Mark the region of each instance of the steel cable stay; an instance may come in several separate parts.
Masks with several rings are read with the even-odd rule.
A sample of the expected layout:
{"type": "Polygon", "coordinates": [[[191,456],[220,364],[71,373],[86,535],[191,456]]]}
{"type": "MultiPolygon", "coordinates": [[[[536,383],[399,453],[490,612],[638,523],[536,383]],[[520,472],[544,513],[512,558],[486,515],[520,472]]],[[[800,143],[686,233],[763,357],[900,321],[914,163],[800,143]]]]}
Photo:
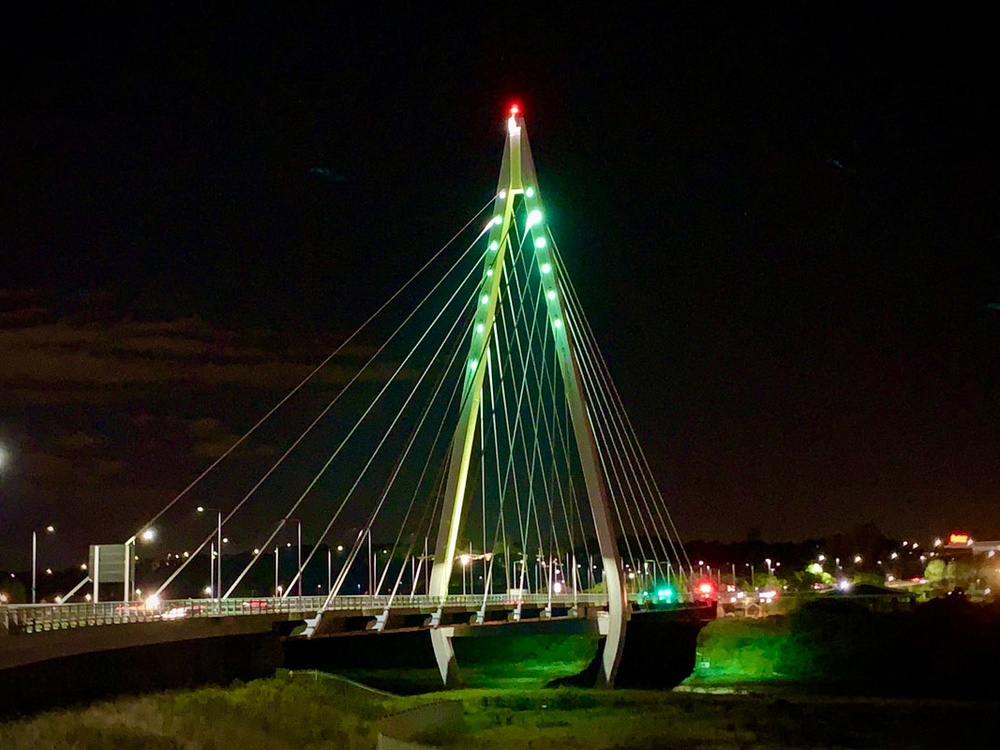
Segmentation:
{"type": "MultiPolygon", "coordinates": [[[[443,368],[433,393],[411,434],[401,458],[397,461],[392,475],[386,485],[371,521],[367,526],[367,531],[371,534],[371,526],[385,502],[399,474],[441,391],[442,386],[453,369],[462,347],[463,339],[458,339],[455,343],[447,365],[443,368]]],[[[420,479],[415,486],[389,555],[386,565],[373,594],[380,590],[387,574],[391,562],[407,527],[407,523],[417,499],[421,482],[431,461],[445,422],[441,420],[435,438],[431,445],[431,451],[424,463],[420,479]]],[[[386,607],[387,612],[395,596],[406,564],[413,552],[412,540],[400,568],[400,575],[393,589],[389,603],[386,607]]],[[[459,380],[457,376],[448,403],[449,409],[457,394],[459,380]]],[[[466,334],[472,328],[467,325],[466,334]]],[[[331,587],[330,595],[335,590],[331,587]]],[[[454,327],[449,335],[453,333],[454,327]]]]}
{"type": "MultiPolygon", "coordinates": [[[[625,432],[629,437],[630,449],[636,461],[641,467],[641,473],[649,495],[654,501],[654,508],[680,569],[685,562],[690,569],[690,561],[684,548],[663,496],[655,480],[645,455],[606,363],[600,352],[593,334],[568,275],[564,273],[560,276],[565,282],[565,290],[568,296],[575,301],[573,308],[578,316],[584,341],[590,350],[595,353],[592,359],[599,365],[598,370],[607,389],[614,397],[617,412],[626,428],[625,432]]],[[[558,254],[558,249],[554,248],[553,258],[561,265],[562,261],[558,254]]]]}
{"type": "Polygon", "coordinates": [[[501,483],[500,457],[498,428],[496,416],[496,393],[494,385],[493,364],[493,357],[489,356],[487,360],[487,373],[490,403],[490,415],[492,428],[493,448],[493,456],[495,460],[496,474],[497,501],[498,511],[497,515],[498,529],[494,534],[493,559],[497,557],[496,551],[498,534],[501,548],[503,552],[505,587],[508,590],[512,588],[509,567],[510,562],[509,557],[505,513],[505,496],[501,483]]]}
{"type": "MultiPolygon", "coordinates": [[[[534,492],[535,470],[535,453],[529,447],[525,424],[526,420],[533,422],[533,412],[531,408],[531,396],[527,369],[519,328],[515,323],[524,316],[524,301],[527,291],[525,287],[519,296],[520,302],[518,311],[513,316],[515,320],[513,335],[514,348],[508,340],[508,349],[512,364],[520,367],[520,384],[518,388],[517,413],[518,419],[515,425],[515,441],[519,438],[521,449],[515,452],[521,456],[524,462],[526,486],[524,488],[526,494],[523,505],[519,504],[518,511],[523,518],[522,555],[526,558],[529,548],[528,538],[533,530],[537,538],[539,552],[542,547],[541,530],[538,521],[534,492]]],[[[512,366],[511,370],[512,376],[515,371],[512,366]]],[[[536,579],[536,591],[539,583],[536,579]]],[[[523,560],[522,568],[526,567],[523,560]]],[[[535,331],[532,327],[531,334],[535,331]]]]}
{"type": "MultiPolygon", "coordinates": [[[[421,561],[425,576],[425,594],[427,591],[427,582],[426,577],[429,572],[431,559],[429,555],[428,540],[433,529],[434,522],[437,517],[445,489],[445,483],[450,464],[450,455],[446,455],[442,463],[436,487],[431,496],[432,502],[426,503],[424,516],[417,526],[418,532],[424,530],[425,545],[424,554],[421,561]]],[[[452,398],[449,402],[449,410],[458,392],[461,379],[456,378],[455,387],[452,398]]],[[[436,446],[438,439],[443,432],[444,421],[442,421],[437,432],[434,445],[436,446]]],[[[415,578],[411,591],[411,598],[415,595],[417,582],[415,578]]],[[[414,493],[419,492],[420,482],[415,487],[414,493]]],[[[425,469],[429,464],[429,460],[425,465],[425,469]]]]}
{"type": "MultiPolygon", "coordinates": [[[[605,454],[607,465],[611,467],[618,489],[618,495],[626,510],[637,544],[644,560],[649,556],[656,560],[655,547],[646,517],[642,513],[634,484],[629,479],[628,474],[630,467],[626,461],[619,444],[615,441],[617,426],[610,412],[606,395],[597,380],[593,370],[592,355],[586,341],[582,342],[580,362],[581,368],[588,392],[593,395],[589,402],[595,414],[599,416],[596,426],[602,437],[599,446],[605,454]],[[635,519],[637,515],[652,549],[645,549],[635,519]],[[629,496],[633,502],[628,502],[629,496]]],[[[571,305],[567,305],[567,324],[577,331],[576,315],[571,305]]],[[[633,569],[639,568],[639,561],[632,560],[633,569]]]]}
{"type": "MultiPolygon", "coordinates": [[[[636,524],[636,515],[651,547],[656,548],[648,525],[639,508],[634,488],[625,474],[627,468],[613,434],[603,395],[594,381],[588,357],[580,357],[581,371],[588,391],[593,397],[590,401],[591,413],[597,416],[594,427],[601,438],[598,443],[604,465],[610,467],[617,489],[614,498],[624,507],[642,559],[655,558],[654,549],[647,550],[643,545],[642,537],[636,524]]],[[[633,572],[640,566],[640,560],[632,558],[633,572]]],[[[567,314],[567,325],[574,325],[571,315],[567,314]]]]}
{"type": "MultiPolygon", "coordinates": [[[[539,390],[538,407],[533,409],[531,397],[527,401],[528,409],[532,416],[533,432],[535,436],[534,446],[531,451],[533,464],[538,464],[541,453],[541,443],[538,438],[539,429],[537,423],[541,420],[546,429],[546,435],[550,447],[549,454],[550,460],[555,460],[556,453],[552,448],[555,442],[551,425],[553,421],[554,411],[551,416],[544,407],[546,399],[542,397],[543,391],[539,390]]],[[[522,367],[526,376],[534,374],[534,381],[529,377],[524,378],[523,383],[533,382],[541,385],[542,380],[539,376],[540,367],[532,346],[524,347],[523,342],[518,350],[520,354],[518,362],[522,367]],[[529,352],[528,356],[523,355],[526,347],[529,352]]],[[[557,547],[556,555],[561,561],[562,557],[562,550],[558,548],[560,536],[555,527],[557,520],[553,511],[551,486],[544,489],[548,502],[549,518],[550,544],[554,543],[557,547]]],[[[576,545],[573,538],[570,513],[564,512],[564,517],[567,527],[567,537],[572,548],[576,545]]],[[[532,256],[526,256],[524,265],[526,269],[535,268],[534,264],[531,264],[532,256]]],[[[527,288],[520,278],[521,274],[516,275],[515,284],[523,289],[527,288]]],[[[534,467],[528,468],[534,482],[537,471],[534,467]]],[[[536,515],[534,524],[536,531],[540,531],[540,525],[536,515]]],[[[544,337],[542,341],[544,346],[552,341],[550,337],[544,337]]],[[[554,393],[551,380],[547,380],[550,394],[554,393]]],[[[562,481],[551,484],[561,491],[562,481]]],[[[535,326],[537,327],[538,314],[539,310],[536,305],[535,326]]],[[[540,552],[544,552],[546,545],[540,541],[540,552]]],[[[515,333],[516,343],[520,343],[520,333],[515,333]]],[[[523,546],[527,548],[526,541],[522,536],[523,546]]],[[[553,557],[550,547],[548,557],[553,557]]],[[[548,483],[543,473],[543,482],[548,483]]],[[[517,434],[523,436],[523,432],[519,430],[517,434]]],[[[532,340],[539,337],[532,336],[532,340]]],[[[544,358],[544,354],[538,356],[544,358]]]]}
{"type": "MultiPolygon", "coordinates": [[[[622,444],[627,446],[634,459],[629,464],[642,479],[648,492],[639,494],[653,501],[652,508],[660,522],[665,537],[681,570],[685,561],[690,564],[662,495],[652,478],[652,474],[623,404],[595,340],[568,276],[563,272],[560,277],[565,281],[564,288],[566,296],[570,302],[569,311],[576,321],[582,347],[590,353],[589,360],[595,364],[590,370],[597,375],[605,387],[599,391],[607,398],[608,392],[613,396],[611,409],[616,415],[616,423],[622,426],[622,430],[628,439],[622,439],[622,444]]],[[[561,265],[558,250],[554,247],[553,258],[561,265]]]]}
{"type": "MultiPolygon", "coordinates": [[[[552,504],[553,494],[548,487],[553,485],[557,486],[567,534],[567,539],[571,548],[575,548],[575,540],[570,521],[570,515],[567,511],[559,474],[556,470],[556,457],[554,427],[555,415],[555,405],[557,397],[558,364],[554,338],[546,335],[542,340],[543,350],[537,360],[532,356],[531,361],[536,380],[541,386],[544,380],[548,387],[548,398],[539,398],[538,403],[543,425],[546,431],[553,482],[546,485],[546,496],[549,501],[549,509],[552,538],[556,540],[556,555],[561,561],[562,552],[558,545],[559,535],[555,528],[556,519],[552,504]],[[551,375],[543,365],[547,355],[546,350],[551,343],[554,367],[551,375]],[[546,410],[546,404],[552,407],[551,413],[546,410]]],[[[545,311],[541,296],[543,290],[539,284],[538,290],[541,318],[545,320],[545,311]]]]}
{"type": "MultiPolygon", "coordinates": [[[[511,380],[509,390],[504,386],[501,391],[503,402],[502,410],[508,415],[513,411],[514,417],[513,422],[508,424],[507,441],[507,466],[501,492],[506,498],[508,485],[513,488],[513,508],[517,520],[520,563],[514,562],[514,567],[521,566],[521,576],[516,587],[521,590],[525,589],[524,580],[527,570],[526,563],[530,530],[530,516],[526,511],[529,502],[528,495],[528,488],[525,484],[529,470],[523,430],[525,390],[523,377],[519,385],[515,366],[517,361],[509,355],[506,362],[506,380],[511,380]],[[509,407],[512,401],[515,407],[509,407]]],[[[501,313],[504,320],[504,338],[507,344],[508,354],[512,351],[510,347],[511,334],[508,316],[515,317],[504,308],[501,313]]]]}
{"type": "MultiPolygon", "coordinates": [[[[515,451],[515,443],[521,431],[522,400],[524,395],[523,388],[516,384],[515,362],[512,357],[503,358],[500,353],[501,339],[497,336],[494,341],[497,359],[500,364],[502,410],[505,416],[508,441],[508,462],[501,494],[505,495],[509,481],[513,476],[514,505],[517,516],[522,555],[526,550],[528,529],[522,509],[520,494],[521,487],[517,477],[517,458],[519,454],[525,462],[524,452],[515,451]],[[515,408],[510,410],[506,385],[507,379],[511,380],[511,397],[515,402],[515,408]],[[509,421],[512,410],[514,415],[513,425],[509,421]]],[[[512,274],[508,273],[505,277],[507,293],[501,300],[498,317],[506,351],[511,352],[510,340],[512,320],[515,327],[519,316],[516,310],[507,311],[513,304],[513,295],[511,290],[512,274]]]]}
{"type": "MultiPolygon", "coordinates": [[[[265,423],[301,389],[321,371],[371,323],[383,312],[418,278],[475,222],[495,203],[496,196],[494,196],[443,245],[404,283],[356,329],[317,365],[294,387],[273,406],[252,426],[174,497],[158,512],[143,524],[136,532],[133,538],[156,522],[184,497],[265,423]]],[[[463,257],[489,228],[482,229],[476,241],[463,252],[463,257]]]]}
{"type": "MultiPolygon", "coordinates": [[[[571,467],[572,457],[569,441],[572,426],[570,422],[569,406],[568,401],[563,401],[562,417],[556,423],[560,436],[560,440],[568,479],[570,495],[573,499],[577,497],[577,491],[573,479],[574,472],[571,467]]],[[[580,500],[570,504],[570,508],[577,511],[577,520],[582,541],[587,552],[588,568],[588,577],[592,579],[593,569],[591,561],[591,552],[583,519],[583,512],[581,506],[586,507],[584,501],[580,500]]],[[[554,372],[559,370],[558,353],[554,351],[554,358],[553,362],[554,372]]]]}
{"type": "MultiPolygon", "coordinates": [[[[557,445],[555,426],[557,415],[556,407],[559,389],[555,369],[551,373],[546,369],[547,380],[549,387],[549,397],[546,402],[551,406],[545,424],[548,441],[550,464],[550,486],[555,486],[563,521],[565,527],[568,549],[572,551],[574,559],[577,544],[572,523],[574,503],[567,504],[562,475],[560,471],[561,463],[558,459],[557,445]]],[[[545,340],[552,343],[553,362],[558,366],[554,344],[554,340],[550,339],[545,340]]],[[[560,559],[562,554],[557,548],[560,559]]],[[[576,585],[572,589],[576,594],[576,585]]]]}
{"type": "MultiPolygon", "coordinates": [[[[540,314],[541,287],[536,287],[535,306],[521,305],[517,314],[519,318],[524,317],[524,310],[531,310],[532,325],[527,346],[522,342],[519,331],[515,334],[518,356],[517,363],[521,365],[524,376],[521,383],[537,393],[526,400],[529,414],[531,418],[534,440],[528,452],[533,456],[529,470],[533,491],[537,477],[541,476],[549,517],[549,545],[540,540],[539,552],[543,554],[549,546],[547,558],[553,557],[550,545],[555,544],[557,548],[556,555],[561,560],[562,554],[558,541],[560,537],[555,528],[556,519],[552,507],[552,492],[545,474],[539,467],[544,462],[541,451],[542,445],[539,439],[539,420],[545,425],[551,445],[551,431],[545,405],[545,384],[540,376],[541,369],[537,360],[544,357],[544,349],[551,341],[551,337],[544,336],[545,324],[538,325],[543,318],[540,314]],[[536,356],[534,341],[540,342],[543,353],[536,356]],[[538,401],[534,407],[531,401],[538,401]]],[[[525,297],[531,288],[527,280],[522,282],[520,273],[515,270],[515,283],[522,291],[521,298],[525,297]]],[[[522,273],[526,276],[534,266],[531,262],[533,256],[527,255],[522,273]]],[[[537,516],[537,503],[534,507],[536,532],[541,532],[541,524],[537,516]]],[[[550,381],[548,393],[552,393],[550,381]]],[[[550,459],[555,454],[550,450],[550,459]]]]}
{"type": "MultiPolygon", "coordinates": [[[[287,515],[294,513],[356,431],[362,422],[366,419],[423,342],[434,328],[471,276],[470,272],[436,315],[430,327],[426,328],[410,351],[397,367],[393,375],[383,386],[362,415],[342,442],[289,510],[287,515]]],[[[385,431],[349,490],[322,533],[321,538],[326,537],[363,478],[402,415],[403,411],[410,402],[429,371],[429,365],[423,371],[408,395],[406,400],[393,419],[389,428],[385,431]]],[[[466,315],[469,304],[476,294],[475,290],[468,302],[460,308],[449,332],[449,335],[466,315]]],[[[439,354],[447,339],[447,334],[435,353],[439,354]]],[[[269,544],[280,529],[280,524],[272,534],[269,544]]]]}
{"type": "MultiPolygon", "coordinates": [[[[510,420],[510,410],[506,408],[508,403],[505,372],[510,371],[510,365],[505,364],[499,355],[500,339],[495,337],[492,349],[498,353],[493,359],[497,362],[497,379],[499,383],[501,410],[504,420],[506,441],[504,446],[507,452],[506,467],[501,477],[499,433],[496,434],[495,444],[497,452],[497,474],[498,496],[500,500],[500,508],[506,528],[507,501],[510,496],[507,487],[511,488],[518,529],[518,535],[522,550],[525,543],[525,530],[520,510],[520,489],[516,480],[514,444],[515,433],[510,420]],[[509,485],[512,473],[515,477],[513,485],[509,485]]],[[[511,567],[510,545],[505,535],[505,559],[507,570],[511,567]]],[[[501,306],[499,319],[505,320],[504,308],[501,306]]],[[[514,414],[515,424],[519,417],[519,413],[514,414]]],[[[513,577],[508,588],[513,588],[513,577]]]]}
{"type": "MultiPolygon", "coordinates": [[[[373,512],[372,519],[364,528],[367,533],[371,533],[371,526],[385,502],[414,443],[417,436],[434,404],[446,377],[454,364],[459,351],[460,346],[453,346],[453,350],[447,366],[441,371],[432,396],[425,406],[416,426],[411,432],[404,451],[396,462],[391,475],[373,512]]],[[[349,499],[372,463],[390,434],[397,424],[430,370],[429,365],[422,372],[387,430],[345,498],[345,502],[349,499]]],[[[434,362],[468,313],[467,309],[462,309],[430,359],[434,362]]],[[[289,585],[290,590],[314,556],[318,547],[314,547],[289,585]]],[[[335,515],[319,539],[325,539],[336,519],[335,515]]],[[[471,324],[467,323],[464,329],[469,330],[471,324]]],[[[475,298],[475,292],[469,301],[475,298]]]]}
{"type": "MultiPolygon", "coordinates": [[[[355,548],[349,558],[348,564],[345,564],[344,570],[346,570],[353,561],[353,559],[357,552],[357,548],[360,543],[360,539],[363,538],[363,534],[359,534],[359,539],[355,543],[355,548]]],[[[329,600],[338,593],[339,587],[334,587],[331,592],[328,598],[328,602],[324,608],[329,605],[329,600]]],[[[375,519],[372,517],[369,522],[366,526],[367,529],[370,529],[371,523],[375,519]]],[[[478,294],[478,290],[476,294],[470,301],[470,304],[478,294]]],[[[467,393],[465,397],[469,397],[467,393]]],[[[381,442],[379,446],[381,448],[381,442]]],[[[378,448],[376,448],[377,453],[378,448]]],[[[338,509],[339,514],[340,509],[338,509]]]]}
{"type": "MultiPolygon", "coordinates": [[[[665,528],[661,534],[656,527],[653,510],[650,506],[649,494],[641,491],[639,473],[642,469],[634,460],[630,461],[625,453],[628,449],[620,428],[620,417],[613,405],[608,403],[606,388],[596,383],[597,374],[593,372],[594,363],[588,359],[583,365],[587,372],[587,379],[601,402],[600,406],[604,422],[603,428],[609,433],[606,442],[614,452],[614,457],[623,472],[627,471],[631,473],[631,480],[626,476],[626,484],[650,544],[654,549],[649,551],[655,553],[656,544],[650,531],[649,524],[653,525],[664,559],[671,560],[663,536],[670,537],[665,528]],[[641,502],[645,509],[645,515],[638,506],[641,502]]],[[[653,560],[658,564],[659,557],[653,554],[653,560]]],[[[683,561],[677,558],[678,566],[683,561]]]]}
{"type": "MultiPolygon", "coordinates": [[[[327,404],[324,408],[244,496],[223,518],[223,523],[228,523],[253,496],[264,483],[284,462],[323,419],[333,407],[350,388],[368,369],[389,344],[403,329],[416,312],[426,303],[447,277],[454,272],[473,249],[486,230],[484,229],[467,247],[417,306],[370,357],[355,374],[327,404]]],[[[197,546],[192,554],[160,585],[155,593],[158,597],[176,578],[210,543],[214,536],[212,532],[197,546]]],[[[347,341],[354,339],[357,334],[408,287],[434,260],[428,262],[364,323],[347,341]]],[[[240,581],[260,556],[258,552],[240,575],[240,581]]],[[[477,216],[468,222],[456,237],[483,213],[482,209],[477,216]]],[[[228,598],[234,587],[231,587],[222,598],[228,598]]],[[[434,255],[434,259],[439,257],[444,248],[434,255]]],[[[266,547],[274,540],[275,533],[268,541],[266,547]]],[[[322,365],[309,376],[310,378],[321,369],[322,365]]],[[[340,352],[348,341],[336,349],[340,352]]],[[[324,365],[335,355],[333,354],[324,361],[324,365]]],[[[303,381],[295,390],[300,388],[308,381],[303,381]]],[[[262,420],[252,429],[256,429],[264,421],[262,420]]],[[[291,392],[282,403],[292,396],[291,392]]],[[[454,236],[448,244],[454,241],[454,236]]]]}
{"type": "MultiPolygon", "coordinates": [[[[631,507],[627,501],[626,490],[631,499],[644,531],[653,550],[644,550],[641,545],[641,536],[637,540],[640,544],[640,550],[643,554],[655,552],[655,546],[646,517],[639,506],[636,483],[636,468],[626,460],[617,421],[611,413],[612,409],[603,388],[599,385],[591,360],[592,354],[584,340],[582,348],[581,366],[587,385],[587,389],[594,397],[590,402],[601,419],[598,427],[603,438],[600,444],[607,453],[608,464],[612,467],[619,488],[619,492],[633,526],[633,531],[638,535],[631,507]],[[626,475],[629,471],[632,475],[632,480],[626,475]]],[[[572,326],[575,332],[577,328],[575,312],[571,306],[567,306],[567,324],[572,326]]],[[[646,501],[647,514],[651,519],[652,514],[646,501]]],[[[652,554],[654,561],[656,556],[652,554]]]]}
{"type": "MultiPolygon", "coordinates": [[[[517,325],[517,321],[527,316],[529,309],[526,304],[529,293],[527,278],[523,284],[517,271],[517,265],[513,267],[514,282],[519,291],[519,306],[514,325],[514,344],[517,356],[514,362],[520,367],[521,381],[520,392],[529,396],[523,399],[519,398],[518,410],[526,408],[535,440],[531,444],[530,450],[523,419],[519,424],[519,433],[524,450],[520,453],[525,457],[527,476],[527,498],[524,513],[527,519],[526,526],[533,526],[537,540],[539,556],[543,550],[544,546],[535,493],[537,457],[534,447],[537,443],[537,424],[530,391],[530,373],[528,367],[528,357],[525,353],[526,348],[531,353],[531,345],[535,339],[538,328],[537,309],[531,317],[530,326],[526,334],[527,344],[522,343],[521,328],[517,325]],[[527,457],[530,453],[530,463],[527,457]]],[[[527,553],[527,537],[524,542],[524,553],[527,553]]],[[[512,356],[515,349],[508,348],[512,356]]],[[[536,590],[540,582],[536,580],[536,590]]],[[[531,262],[529,255],[526,264],[531,262]]]]}
{"type": "MultiPolygon", "coordinates": [[[[529,342],[528,353],[528,362],[532,367],[533,375],[538,386],[535,409],[531,409],[529,402],[529,409],[532,413],[533,439],[533,463],[537,458],[538,463],[544,465],[544,459],[541,455],[541,448],[539,436],[539,423],[545,423],[544,416],[544,395],[540,375],[540,369],[534,359],[534,351],[529,342]]],[[[551,593],[553,547],[555,547],[555,559],[561,559],[561,551],[558,541],[558,535],[555,528],[555,517],[553,511],[553,498],[543,465],[539,471],[542,484],[542,491],[545,498],[549,521],[548,538],[548,544],[543,547],[549,562],[545,565],[549,568],[547,582],[550,595],[551,593]]],[[[539,286],[536,305],[542,306],[542,290],[539,286]]],[[[540,331],[546,331],[548,327],[544,323],[539,327],[540,331]]],[[[544,345],[547,338],[543,336],[540,341],[544,345]]],[[[536,314],[535,321],[539,320],[536,314]]]]}
{"type": "MultiPolygon", "coordinates": [[[[381,399],[414,354],[417,349],[472,275],[470,271],[462,280],[452,293],[445,305],[438,311],[430,328],[425,331],[403,359],[350,430],[300,495],[292,504],[259,550],[268,549],[282,527],[297,509],[312,490],[381,399]]],[[[406,318],[394,332],[392,338],[411,320],[433,292],[437,290],[443,282],[443,277],[406,318]]],[[[228,597],[260,557],[263,552],[257,552],[238,577],[229,588],[224,596],[228,597]]],[[[336,512],[334,520],[343,508],[347,501],[346,497],[336,512]]],[[[379,351],[384,349],[384,344],[379,351]]]]}
{"type": "MultiPolygon", "coordinates": [[[[641,544],[641,538],[631,508],[623,497],[623,484],[613,457],[608,454],[605,433],[604,416],[589,376],[589,367],[585,347],[578,350],[578,361],[585,390],[593,397],[587,399],[587,408],[594,431],[602,468],[607,484],[607,488],[618,519],[628,555],[634,567],[636,559],[631,541],[641,544]],[[623,505],[633,534],[631,540],[621,510],[623,505]],[[601,417],[595,420],[595,416],[601,417]]],[[[574,333],[568,304],[566,308],[567,318],[566,324],[570,333],[574,333]]]]}
{"type": "MultiPolygon", "coordinates": [[[[618,519],[619,527],[623,533],[623,537],[629,557],[634,559],[631,543],[628,536],[625,532],[625,526],[617,500],[617,496],[613,490],[603,452],[599,450],[598,455],[607,486],[607,489],[612,506],[618,519]]],[[[591,415],[590,420],[595,431],[595,439],[598,437],[597,432],[598,426],[594,423],[595,421],[591,415]]],[[[587,407],[588,414],[592,414],[593,405],[588,400],[587,407]]],[[[598,448],[600,448],[600,440],[597,441],[598,448]]]]}

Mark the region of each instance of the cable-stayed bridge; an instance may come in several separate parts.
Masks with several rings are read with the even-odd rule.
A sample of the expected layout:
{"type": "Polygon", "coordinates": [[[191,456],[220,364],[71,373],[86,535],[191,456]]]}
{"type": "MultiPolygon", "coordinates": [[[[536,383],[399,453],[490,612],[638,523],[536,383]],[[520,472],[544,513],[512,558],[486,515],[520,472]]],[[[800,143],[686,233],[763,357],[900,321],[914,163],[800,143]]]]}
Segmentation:
{"type": "Polygon", "coordinates": [[[516,106],[510,110],[497,190],[488,201],[344,342],[121,547],[121,577],[102,577],[100,551],[91,555],[90,577],[57,604],[0,606],[0,662],[43,634],[72,632],[75,642],[86,645],[89,633],[127,627],[135,642],[205,632],[206,622],[224,622],[232,631],[292,622],[287,634],[300,638],[426,628],[444,682],[454,682],[458,675],[451,639],[463,628],[519,625],[528,622],[586,624],[605,636],[599,681],[613,684],[630,619],[644,612],[702,606],[713,591],[696,592],[689,562],[568,272],[575,251],[562,252],[546,214],[523,119],[516,106]],[[134,563],[142,541],[155,528],[159,537],[186,549],[160,570],[154,591],[136,597],[134,563]],[[230,535],[254,541],[240,570],[223,570],[221,553],[230,535]],[[201,598],[170,598],[208,559],[209,585],[201,598]],[[279,555],[290,531],[297,532],[295,570],[289,581],[278,576],[279,555]],[[318,566],[327,568],[321,597],[303,589],[303,579],[318,566]],[[195,507],[214,527],[192,536],[190,523],[195,507]],[[106,601],[108,580],[120,581],[121,601],[106,601]],[[260,572],[274,559],[274,585],[262,585],[260,572]],[[239,467],[231,484],[220,481],[231,465],[239,467]],[[281,424],[292,424],[290,437],[278,438],[281,424]]]}

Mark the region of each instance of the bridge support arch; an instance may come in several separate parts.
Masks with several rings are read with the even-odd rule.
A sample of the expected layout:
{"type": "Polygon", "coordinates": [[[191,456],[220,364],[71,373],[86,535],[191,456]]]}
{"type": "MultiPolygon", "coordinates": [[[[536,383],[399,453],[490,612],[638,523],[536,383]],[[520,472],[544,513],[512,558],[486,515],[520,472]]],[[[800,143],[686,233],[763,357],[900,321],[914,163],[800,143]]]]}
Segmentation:
{"type": "MultiPolygon", "coordinates": [[[[428,593],[443,602],[448,593],[462,519],[483,384],[487,366],[506,253],[511,243],[509,235],[515,216],[515,202],[523,202],[528,218],[525,234],[530,235],[546,295],[547,316],[554,343],[601,554],[605,587],[608,594],[608,619],[598,684],[612,686],[620,662],[629,610],[608,498],[608,493],[588,408],[572,332],[566,324],[557,269],[550,256],[545,236],[544,211],[524,122],[517,108],[513,106],[507,121],[507,132],[483,272],[482,304],[478,307],[465,374],[461,410],[452,443],[448,475],[428,593]]],[[[441,609],[432,620],[431,638],[436,662],[445,685],[452,686],[461,683],[449,629],[441,626],[441,609]]]]}

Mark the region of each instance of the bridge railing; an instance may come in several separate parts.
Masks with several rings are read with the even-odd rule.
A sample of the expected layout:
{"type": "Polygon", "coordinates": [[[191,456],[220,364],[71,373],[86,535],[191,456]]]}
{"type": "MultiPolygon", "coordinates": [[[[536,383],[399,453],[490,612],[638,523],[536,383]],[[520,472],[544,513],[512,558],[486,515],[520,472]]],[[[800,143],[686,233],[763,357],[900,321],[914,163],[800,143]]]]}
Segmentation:
{"type": "MultiPolygon", "coordinates": [[[[271,598],[188,599],[163,601],[154,606],[138,602],[73,603],[0,606],[0,629],[9,634],[26,634],[107,625],[131,624],[190,619],[252,615],[316,615],[328,600],[325,596],[271,598]]],[[[500,594],[486,596],[469,594],[444,597],[369,595],[340,596],[333,599],[326,610],[363,612],[387,608],[432,610],[442,608],[512,607],[517,606],[544,607],[551,603],[554,607],[567,608],[575,604],[602,605],[607,603],[606,595],[598,594],[574,595],[520,594],[516,595],[500,594]]]]}

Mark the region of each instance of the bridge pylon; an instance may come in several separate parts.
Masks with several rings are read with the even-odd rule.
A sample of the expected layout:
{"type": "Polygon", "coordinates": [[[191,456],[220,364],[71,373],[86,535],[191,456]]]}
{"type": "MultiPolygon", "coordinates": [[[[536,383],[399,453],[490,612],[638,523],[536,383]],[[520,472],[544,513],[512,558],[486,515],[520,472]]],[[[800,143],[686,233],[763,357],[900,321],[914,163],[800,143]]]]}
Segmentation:
{"type": "MultiPolygon", "coordinates": [[[[629,610],[609,502],[607,484],[601,464],[573,336],[565,318],[559,272],[549,253],[543,206],[523,117],[516,105],[510,110],[506,125],[506,138],[484,264],[481,290],[472,332],[462,394],[461,410],[451,446],[450,461],[428,593],[442,599],[447,596],[461,528],[485,375],[492,350],[499,352],[501,347],[491,347],[506,252],[511,248],[511,231],[517,216],[515,208],[523,208],[526,219],[523,233],[531,242],[546,301],[546,317],[553,340],[603,564],[603,580],[608,596],[608,624],[598,679],[599,684],[613,685],[622,652],[629,610]]],[[[450,686],[461,683],[449,629],[440,626],[441,613],[439,609],[431,633],[434,655],[444,683],[450,686]]]]}

